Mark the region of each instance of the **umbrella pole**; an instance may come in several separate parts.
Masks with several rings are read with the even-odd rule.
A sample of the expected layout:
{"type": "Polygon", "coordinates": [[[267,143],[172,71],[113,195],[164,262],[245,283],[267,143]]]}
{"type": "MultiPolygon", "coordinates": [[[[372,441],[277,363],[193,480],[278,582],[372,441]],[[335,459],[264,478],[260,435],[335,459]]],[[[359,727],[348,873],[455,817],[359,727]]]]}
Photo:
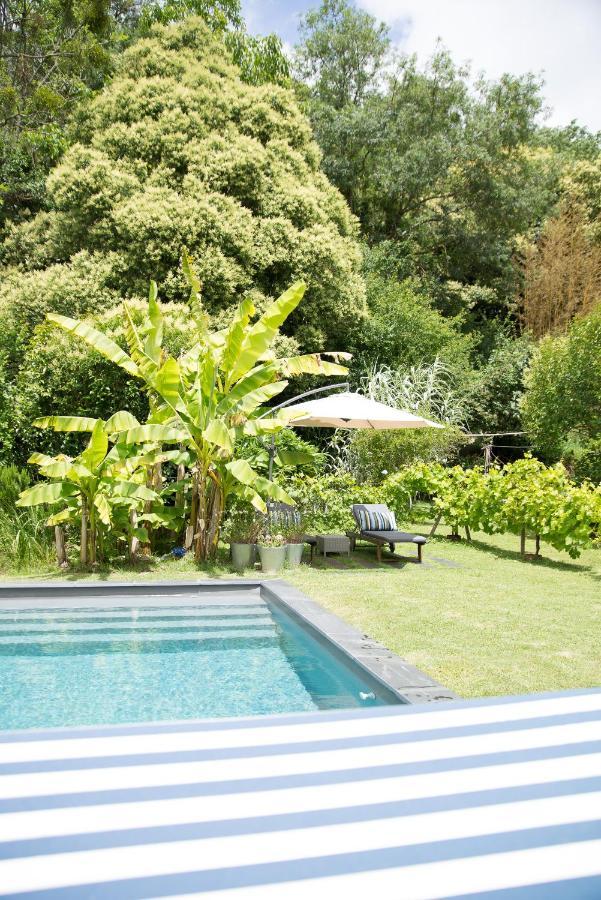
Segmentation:
{"type": "MultiPolygon", "coordinates": [[[[262,418],[274,412],[287,406],[295,403],[307,397],[315,394],[342,388],[348,390],[350,384],[346,383],[341,383],[333,385],[328,385],[307,391],[291,399],[285,401],[269,409],[258,418],[262,418]]],[[[276,451],[275,434],[272,434],[269,452],[269,460],[268,477],[269,481],[273,481],[273,467],[276,451]]]]}
{"type": "Polygon", "coordinates": [[[273,480],[273,467],[276,449],[275,439],[275,435],[272,433],[271,440],[269,450],[269,459],[268,478],[269,482],[273,480]]]}

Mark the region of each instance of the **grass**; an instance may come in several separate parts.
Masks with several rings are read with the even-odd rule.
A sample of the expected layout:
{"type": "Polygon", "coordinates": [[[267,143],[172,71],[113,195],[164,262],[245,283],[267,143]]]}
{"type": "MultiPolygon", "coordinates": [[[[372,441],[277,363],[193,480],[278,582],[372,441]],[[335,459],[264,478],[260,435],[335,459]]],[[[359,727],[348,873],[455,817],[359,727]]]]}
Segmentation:
{"type": "MultiPolygon", "coordinates": [[[[350,558],[336,557],[284,573],[284,577],[325,606],[465,697],[601,686],[601,550],[590,550],[575,562],[543,544],[544,559],[523,562],[517,551],[517,537],[474,535],[472,542],[453,543],[443,537],[435,537],[424,551],[425,565],[389,560],[377,566],[373,547],[367,547],[350,558]]],[[[99,570],[92,575],[74,570],[65,574],[53,569],[30,569],[27,577],[76,580],[93,578],[107,580],[218,577],[230,577],[225,554],[214,566],[200,571],[191,560],[148,560],[134,570],[126,565],[99,570]]]]}

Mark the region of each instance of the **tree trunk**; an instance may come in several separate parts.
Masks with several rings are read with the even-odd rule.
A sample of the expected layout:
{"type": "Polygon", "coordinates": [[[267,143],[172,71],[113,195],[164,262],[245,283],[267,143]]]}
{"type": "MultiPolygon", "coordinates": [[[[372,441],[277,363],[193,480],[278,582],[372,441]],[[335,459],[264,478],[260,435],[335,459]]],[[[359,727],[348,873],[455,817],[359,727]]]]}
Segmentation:
{"type": "Polygon", "coordinates": [[[132,507],[129,513],[129,518],[131,529],[128,551],[129,559],[132,563],[136,561],[140,543],[139,538],[135,535],[133,533],[137,526],[137,511],[132,507]]]}
{"type": "Polygon", "coordinates": [[[536,546],[535,553],[536,557],[540,557],[540,535],[536,534],[536,541],[535,548],[536,546]]]}
{"type": "Polygon", "coordinates": [[[441,520],[443,514],[442,511],[439,511],[434,522],[429,534],[430,537],[434,536],[434,535],[441,520]]]}
{"type": "Polygon", "coordinates": [[[89,562],[93,565],[95,565],[97,561],[97,531],[96,510],[92,505],[90,508],[89,521],[90,526],[89,529],[89,542],[90,546],[89,551],[89,562]]]}
{"type": "Polygon", "coordinates": [[[64,568],[68,566],[67,558],[66,554],[65,535],[63,527],[57,524],[54,529],[55,533],[55,542],[58,567],[64,568]]]}
{"type": "Polygon", "coordinates": [[[520,552],[522,557],[525,557],[526,553],[526,529],[524,526],[521,531],[520,538],[520,552]]]}
{"type": "MultiPolygon", "coordinates": [[[[185,492],[182,486],[176,493],[175,498],[175,503],[176,507],[183,507],[185,502],[185,492]]],[[[186,468],[184,464],[180,463],[177,467],[176,479],[177,483],[182,482],[185,478],[186,468]]],[[[180,444],[180,450],[183,451],[184,447],[180,444]]]]}
{"type": "Polygon", "coordinates": [[[87,565],[88,559],[88,521],[87,502],[85,497],[82,497],[81,516],[80,556],[80,561],[82,565],[87,565]]]}
{"type": "MultiPolygon", "coordinates": [[[[148,469],[146,477],[146,486],[158,492],[162,485],[162,467],[161,463],[157,463],[148,469]]],[[[150,556],[152,552],[154,544],[153,526],[149,523],[146,523],[148,538],[141,546],[142,551],[145,556],[150,556]]],[[[149,514],[152,510],[152,501],[146,501],[144,505],[144,512],[149,514]]]]}
{"type": "Polygon", "coordinates": [[[195,533],[195,558],[197,562],[204,562],[215,557],[217,551],[220,527],[223,515],[223,492],[221,486],[214,477],[200,476],[198,482],[198,506],[197,529],[195,533]]]}
{"type": "Polygon", "coordinates": [[[214,558],[217,553],[220,529],[223,513],[223,492],[219,484],[214,483],[212,490],[212,499],[210,519],[207,538],[207,550],[209,558],[214,558]]]}
{"type": "Polygon", "coordinates": [[[198,477],[196,473],[193,475],[192,489],[191,508],[189,521],[185,531],[184,546],[185,550],[190,550],[194,543],[194,536],[196,532],[196,528],[198,516],[199,497],[198,496],[198,477]]]}
{"type": "Polygon", "coordinates": [[[208,488],[206,475],[199,473],[197,483],[197,492],[198,498],[194,537],[195,547],[195,559],[197,562],[206,561],[207,557],[207,486],[208,488]]]}

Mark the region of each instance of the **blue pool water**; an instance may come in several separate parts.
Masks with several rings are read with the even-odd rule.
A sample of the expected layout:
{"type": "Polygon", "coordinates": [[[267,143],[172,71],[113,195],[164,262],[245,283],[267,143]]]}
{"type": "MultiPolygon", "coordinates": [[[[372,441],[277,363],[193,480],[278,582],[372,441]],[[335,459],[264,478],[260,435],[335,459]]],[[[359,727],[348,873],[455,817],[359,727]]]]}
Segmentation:
{"type": "Polygon", "coordinates": [[[389,694],[341,658],[279,606],[268,604],[256,595],[228,596],[192,606],[97,607],[0,610],[0,730],[247,715],[380,705],[394,701],[389,694]]]}

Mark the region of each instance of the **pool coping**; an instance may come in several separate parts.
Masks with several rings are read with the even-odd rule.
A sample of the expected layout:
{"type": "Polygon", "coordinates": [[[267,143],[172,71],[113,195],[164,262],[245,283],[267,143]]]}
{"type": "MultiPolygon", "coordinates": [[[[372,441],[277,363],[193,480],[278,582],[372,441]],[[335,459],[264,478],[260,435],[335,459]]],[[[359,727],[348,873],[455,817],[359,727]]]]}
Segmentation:
{"type": "Polygon", "coordinates": [[[104,581],[80,582],[13,582],[0,585],[0,609],[9,603],[11,608],[31,608],[31,601],[36,601],[41,606],[82,606],[82,599],[107,598],[107,594],[124,599],[130,599],[145,596],[145,605],[152,605],[152,595],[163,597],[167,594],[189,594],[196,597],[210,591],[229,593],[257,590],[262,598],[277,602],[332,644],[348,659],[405,704],[420,704],[461,699],[455,693],[375,640],[327,610],[283,579],[258,579],[216,579],[125,582],[104,581]]]}

